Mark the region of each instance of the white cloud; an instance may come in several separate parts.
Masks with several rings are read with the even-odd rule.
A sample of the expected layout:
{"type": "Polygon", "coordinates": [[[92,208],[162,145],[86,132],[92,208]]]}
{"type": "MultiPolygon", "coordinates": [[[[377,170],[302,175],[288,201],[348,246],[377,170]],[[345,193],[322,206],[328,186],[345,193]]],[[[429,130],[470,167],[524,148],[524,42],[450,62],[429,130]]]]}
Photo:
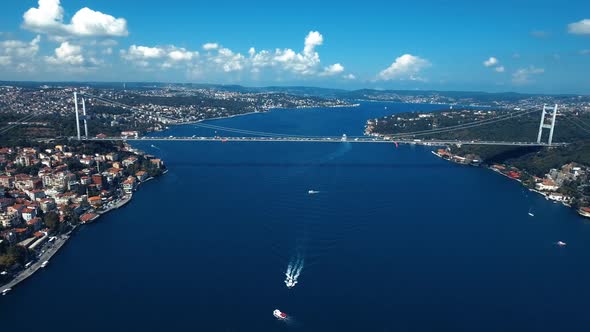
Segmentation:
{"type": "Polygon", "coordinates": [[[344,73],[344,67],[339,62],[322,68],[319,55],[315,48],[323,43],[323,37],[318,31],[311,31],[306,35],[302,52],[297,52],[290,48],[258,51],[253,47],[249,48],[246,55],[236,52],[217,43],[207,43],[201,46],[206,52],[202,54],[173,46],[157,46],[153,47],[133,45],[126,50],[120,52],[122,58],[140,67],[150,70],[154,67],[169,68],[185,68],[191,77],[196,73],[200,77],[210,72],[231,73],[244,72],[248,71],[258,78],[265,69],[273,70],[273,75],[276,80],[277,75],[288,74],[299,76],[311,76],[320,77],[335,76],[344,73]]]}
{"type": "Polygon", "coordinates": [[[583,19],[579,21],[572,23],[568,25],[568,32],[572,34],[585,35],[590,35],[590,19],[583,19]]]}
{"type": "Polygon", "coordinates": [[[121,50],[120,53],[122,58],[138,67],[143,67],[147,68],[156,65],[165,68],[174,68],[178,67],[183,63],[188,63],[199,57],[199,53],[195,51],[191,51],[171,45],[169,46],[159,46],[153,47],[132,45],[126,50],[121,50]]]}
{"type": "Polygon", "coordinates": [[[89,37],[106,36],[119,37],[128,35],[127,22],[124,18],[116,18],[110,15],[95,11],[86,7],[81,9],[75,13],[69,24],[64,23],[64,10],[60,3],[60,0],[39,0],[37,8],[31,8],[24,13],[22,26],[28,30],[57,36],[68,35],[83,37],[89,37]]]}
{"type": "Polygon", "coordinates": [[[63,42],[59,47],[55,49],[55,56],[49,56],[45,58],[47,63],[55,65],[65,65],[80,66],[84,64],[85,60],[83,55],[81,46],[75,45],[68,42],[63,42]]]}
{"type": "Polygon", "coordinates": [[[489,68],[490,67],[495,67],[493,68],[495,72],[501,73],[505,72],[505,67],[500,65],[500,61],[495,57],[491,57],[486,60],[483,63],[484,66],[489,68]]]}
{"type": "Polygon", "coordinates": [[[29,42],[17,40],[10,40],[0,41],[0,65],[6,66],[10,65],[25,66],[36,56],[39,51],[39,44],[42,37],[37,36],[29,42]]]}
{"type": "Polygon", "coordinates": [[[422,71],[422,70],[431,66],[430,62],[425,59],[409,54],[404,54],[396,59],[389,67],[382,71],[378,74],[377,78],[381,80],[391,80],[396,79],[403,80],[407,79],[412,80],[424,80],[417,75],[422,71]]]}
{"type": "Polygon", "coordinates": [[[142,60],[162,58],[165,53],[163,49],[158,47],[151,47],[143,46],[131,45],[127,51],[123,50],[121,52],[122,56],[127,60],[131,61],[138,60],[142,60]]]}
{"type": "Polygon", "coordinates": [[[323,44],[323,36],[317,31],[310,31],[305,40],[304,54],[308,54],[312,55],[315,50],[315,47],[320,46],[323,44]]]}
{"type": "Polygon", "coordinates": [[[219,48],[217,54],[210,56],[209,60],[217,66],[217,67],[222,69],[226,73],[230,72],[241,71],[245,66],[245,62],[246,58],[240,53],[235,53],[231,50],[226,48],[219,48]]]}
{"type": "Polygon", "coordinates": [[[202,46],[204,50],[208,51],[215,50],[219,48],[219,45],[216,43],[207,43],[202,46]]]}
{"type": "Polygon", "coordinates": [[[173,61],[189,61],[193,59],[193,57],[198,56],[198,52],[194,52],[188,51],[183,48],[179,48],[181,49],[176,49],[172,50],[168,53],[168,57],[173,61]]]}
{"type": "Polygon", "coordinates": [[[331,76],[339,74],[343,72],[344,72],[344,68],[340,63],[336,63],[325,68],[324,69],[322,73],[319,74],[322,76],[331,76]]]}
{"type": "Polygon", "coordinates": [[[349,80],[355,80],[356,78],[357,77],[353,74],[350,73],[345,75],[344,74],[343,78],[349,80]]]}
{"type": "Polygon", "coordinates": [[[483,62],[483,65],[487,67],[491,67],[497,65],[499,63],[498,59],[494,57],[490,57],[490,58],[483,62]]]}
{"type": "Polygon", "coordinates": [[[528,66],[530,67],[519,69],[513,73],[512,78],[512,82],[519,85],[526,84],[533,82],[531,78],[531,76],[535,75],[539,75],[544,73],[544,69],[542,68],[537,68],[533,66],[528,66]]]}

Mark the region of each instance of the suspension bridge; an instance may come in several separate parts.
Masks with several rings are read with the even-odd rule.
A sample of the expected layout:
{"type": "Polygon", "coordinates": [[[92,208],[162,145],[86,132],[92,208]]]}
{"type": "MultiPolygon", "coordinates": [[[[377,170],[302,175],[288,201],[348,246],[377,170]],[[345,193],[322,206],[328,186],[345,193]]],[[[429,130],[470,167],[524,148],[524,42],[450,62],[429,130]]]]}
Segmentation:
{"type": "MultiPolygon", "coordinates": [[[[69,139],[94,141],[167,141],[208,142],[214,141],[227,142],[277,142],[340,143],[385,143],[444,146],[449,145],[478,145],[528,147],[552,147],[568,145],[565,143],[557,143],[553,141],[558,105],[551,108],[543,105],[537,138],[535,141],[520,142],[516,141],[460,140],[451,140],[424,138],[422,137],[462,130],[492,124],[503,121],[509,121],[528,114],[539,112],[539,109],[520,110],[489,118],[456,125],[432,129],[388,135],[368,136],[319,136],[286,134],[258,131],[220,126],[203,122],[190,123],[196,127],[210,130],[216,133],[211,136],[163,136],[158,133],[148,136],[131,135],[111,137],[98,136],[90,137],[88,131],[88,116],[86,110],[86,99],[91,97],[93,101],[106,104],[110,106],[141,112],[145,112],[145,110],[103,97],[84,92],[79,94],[74,91],[74,109],[76,117],[76,136],[69,139]],[[550,131],[546,142],[542,140],[544,130],[550,131]],[[80,108],[79,97],[81,97],[81,113],[80,108]],[[82,124],[85,132],[82,136],[82,124]],[[229,133],[221,135],[217,132],[229,133]]],[[[186,124],[179,120],[157,115],[161,118],[180,124],[186,124]]],[[[12,128],[7,126],[7,128],[0,128],[0,134],[12,128]]],[[[34,116],[28,115],[26,121],[34,116]]]]}

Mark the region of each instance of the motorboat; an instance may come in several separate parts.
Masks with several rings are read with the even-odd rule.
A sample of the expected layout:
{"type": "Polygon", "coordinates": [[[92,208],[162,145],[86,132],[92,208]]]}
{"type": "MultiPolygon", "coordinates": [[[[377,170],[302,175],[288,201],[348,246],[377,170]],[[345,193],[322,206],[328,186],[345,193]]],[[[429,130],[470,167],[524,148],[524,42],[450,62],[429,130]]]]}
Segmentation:
{"type": "Polygon", "coordinates": [[[279,310],[280,309],[275,309],[273,312],[273,316],[277,318],[277,319],[284,320],[287,318],[287,315],[279,310]]]}

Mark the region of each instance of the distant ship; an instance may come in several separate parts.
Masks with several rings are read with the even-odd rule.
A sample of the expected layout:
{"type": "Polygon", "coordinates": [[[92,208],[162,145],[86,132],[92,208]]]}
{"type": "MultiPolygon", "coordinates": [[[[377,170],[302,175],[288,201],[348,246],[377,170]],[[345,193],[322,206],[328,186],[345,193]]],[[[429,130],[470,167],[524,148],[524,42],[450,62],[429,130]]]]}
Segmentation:
{"type": "Polygon", "coordinates": [[[49,261],[44,261],[41,265],[42,268],[46,267],[48,265],[49,261]]]}
{"type": "Polygon", "coordinates": [[[8,288],[4,290],[3,289],[2,293],[3,297],[5,295],[10,291],[11,291],[11,288],[8,288]]]}
{"type": "Polygon", "coordinates": [[[310,190],[309,189],[308,194],[312,195],[310,194],[316,194],[320,193],[320,191],[314,190],[310,190]]]}
{"type": "Polygon", "coordinates": [[[559,242],[556,242],[556,246],[557,245],[561,247],[564,247],[568,244],[566,243],[561,241],[557,241],[559,242]]]}
{"type": "Polygon", "coordinates": [[[528,215],[532,217],[534,217],[534,214],[530,212],[528,212],[528,215]]]}
{"type": "Polygon", "coordinates": [[[278,319],[283,320],[287,318],[287,315],[284,313],[277,309],[276,308],[273,312],[273,316],[277,318],[278,319]]]}

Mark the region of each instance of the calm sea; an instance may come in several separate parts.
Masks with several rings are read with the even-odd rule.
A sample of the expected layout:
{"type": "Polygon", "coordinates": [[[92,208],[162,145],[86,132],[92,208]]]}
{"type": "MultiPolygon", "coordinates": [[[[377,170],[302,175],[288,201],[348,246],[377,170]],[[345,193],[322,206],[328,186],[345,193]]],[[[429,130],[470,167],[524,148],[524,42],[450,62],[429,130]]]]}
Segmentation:
{"type": "MultiPolygon", "coordinates": [[[[81,229],[51,261],[48,267],[0,299],[0,324],[2,331],[462,331],[587,331],[590,321],[587,304],[590,297],[590,225],[572,211],[525,190],[517,183],[484,169],[459,166],[438,159],[425,147],[340,143],[246,143],[142,142],[141,149],[164,158],[171,172],[142,186],[130,204],[81,229]],[[287,321],[277,321],[271,314],[276,307],[290,315],[287,321]],[[286,271],[299,281],[291,290],[285,286],[286,271]],[[559,249],[554,243],[560,240],[569,244],[559,249]],[[309,196],[308,189],[320,192],[309,196]]],[[[366,119],[402,111],[440,109],[441,106],[367,103],[357,108],[284,110],[208,122],[214,125],[269,132],[305,135],[361,135],[366,119]]],[[[196,135],[213,133],[191,125],[172,128],[161,135],[196,135]]]]}

